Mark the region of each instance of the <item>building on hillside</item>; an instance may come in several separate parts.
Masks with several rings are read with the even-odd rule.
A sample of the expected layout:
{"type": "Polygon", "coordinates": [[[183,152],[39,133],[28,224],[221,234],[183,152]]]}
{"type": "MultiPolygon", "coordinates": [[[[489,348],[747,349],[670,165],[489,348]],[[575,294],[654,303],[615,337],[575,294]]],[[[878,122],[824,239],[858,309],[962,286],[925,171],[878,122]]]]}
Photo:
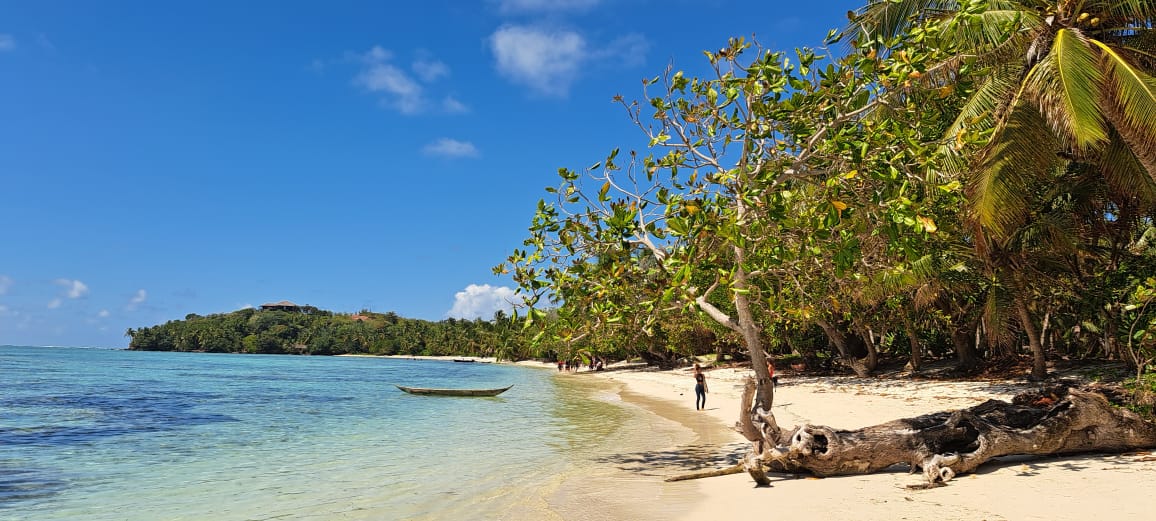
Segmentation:
{"type": "Polygon", "coordinates": [[[355,314],[350,316],[351,321],[357,321],[362,322],[371,320],[370,319],[370,317],[363,315],[359,314],[355,314]]]}
{"type": "Polygon", "coordinates": [[[264,311],[280,311],[297,312],[301,310],[301,307],[287,300],[274,303],[266,303],[261,305],[260,309],[264,311]]]}

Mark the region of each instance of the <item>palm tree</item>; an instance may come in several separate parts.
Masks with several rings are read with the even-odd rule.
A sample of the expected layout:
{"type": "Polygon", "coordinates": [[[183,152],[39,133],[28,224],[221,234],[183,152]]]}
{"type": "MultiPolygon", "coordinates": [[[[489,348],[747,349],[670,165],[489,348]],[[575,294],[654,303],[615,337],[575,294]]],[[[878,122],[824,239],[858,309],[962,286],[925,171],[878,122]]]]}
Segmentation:
{"type": "Polygon", "coordinates": [[[990,233],[1006,238],[1029,216],[1033,202],[1027,195],[1031,184],[1051,179],[1073,161],[1094,164],[1113,190],[1122,194],[1145,193],[1150,202],[1156,192],[1156,36],[1156,2],[1149,0],[993,0],[972,4],[949,0],[874,0],[852,15],[851,33],[886,46],[891,39],[921,27],[933,27],[939,32],[935,44],[948,56],[927,69],[924,79],[937,85],[968,83],[970,96],[945,136],[949,167],[957,173],[969,172],[971,206],[975,219],[990,233]],[[968,141],[980,144],[978,153],[965,155],[968,141]]]}
{"type": "Polygon", "coordinates": [[[1134,202],[1138,199],[1151,209],[1156,201],[1156,35],[1156,2],[1149,0],[993,0],[971,3],[948,0],[874,0],[851,16],[850,32],[886,51],[907,35],[922,32],[943,55],[924,71],[922,80],[937,87],[952,87],[968,96],[945,134],[942,147],[947,175],[966,180],[975,246],[998,278],[1006,282],[1022,330],[1028,335],[1034,358],[1033,376],[1044,376],[1043,350],[1031,315],[1029,301],[1034,295],[1031,276],[1013,271],[1026,268],[1023,256],[1039,249],[1017,247],[1039,227],[1041,213],[1055,184],[1070,180],[1072,170],[1089,170],[1100,176],[1115,200],[1134,202]]]}

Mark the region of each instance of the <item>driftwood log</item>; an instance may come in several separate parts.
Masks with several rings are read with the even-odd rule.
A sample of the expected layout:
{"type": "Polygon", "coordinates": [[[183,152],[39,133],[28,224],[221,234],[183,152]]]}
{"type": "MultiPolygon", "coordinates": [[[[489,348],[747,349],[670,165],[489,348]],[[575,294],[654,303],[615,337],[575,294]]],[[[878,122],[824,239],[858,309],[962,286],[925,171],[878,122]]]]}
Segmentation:
{"type": "Polygon", "coordinates": [[[736,429],[752,442],[752,448],[744,460],[745,469],[759,485],[770,485],[766,472],[807,473],[822,476],[872,473],[898,465],[908,465],[912,473],[922,470],[927,486],[938,486],[958,475],[970,472],[993,458],[1008,455],[1056,455],[1092,452],[1122,452],[1133,449],[1156,447],[1156,424],[1144,420],[1131,411],[1112,405],[1102,393],[1089,389],[1071,389],[1061,386],[1019,394],[1010,403],[993,399],[968,409],[942,412],[889,422],[856,430],[840,430],[825,426],[803,425],[789,431],[781,431],[770,412],[754,402],[756,382],[747,380],[742,402],[742,413],[736,429]]]}

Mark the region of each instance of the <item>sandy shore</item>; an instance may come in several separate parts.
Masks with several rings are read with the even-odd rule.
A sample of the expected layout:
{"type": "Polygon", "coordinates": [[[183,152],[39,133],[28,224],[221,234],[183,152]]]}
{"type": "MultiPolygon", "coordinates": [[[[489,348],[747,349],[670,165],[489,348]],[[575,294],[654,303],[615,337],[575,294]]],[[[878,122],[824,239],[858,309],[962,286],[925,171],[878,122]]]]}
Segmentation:
{"type": "MultiPolygon", "coordinates": [[[[1011,458],[983,466],[978,473],[958,477],[947,486],[928,490],[909,490],[906,485],[922,483],[922,477],[902,471],[828,479],[776,477],[771,488],[755,488],[748,475],[742,474],[661,485],[662,495],[686,508],[672,518],[698,521],[753,516],[821,516],[826,519],[883,520],[1090,520],[1152,519],[1156,514],[1156,459],[1150,453],[1033,459],[1011,458]]],[[[937,411],[970,407],[990,398],[1007,399],[1026,386],[1000,382],[950,382],[794,377],[783,375],[776,393],[774,413],[784,429],[806,422],[850,429],[937,411]]],[[[689,371],[610,371],[573,377],[592,377],[619,383],[622,400],[642,406],[691,431],[699,444],[695,449],[710,452],[700,458],[725,467],[746,449],[745,441],[730,429],[737,418],[742,381],[750,370],[719,369],[707,372],[710,392],[705,412],[694,411],[693,379],[689,371]]],[[[655,462],[648,476],[672,475],[695,470],[692,457],[673,462],[655,462]]],[[[657,452],[671,447],[654,447],[657,452]]]]}

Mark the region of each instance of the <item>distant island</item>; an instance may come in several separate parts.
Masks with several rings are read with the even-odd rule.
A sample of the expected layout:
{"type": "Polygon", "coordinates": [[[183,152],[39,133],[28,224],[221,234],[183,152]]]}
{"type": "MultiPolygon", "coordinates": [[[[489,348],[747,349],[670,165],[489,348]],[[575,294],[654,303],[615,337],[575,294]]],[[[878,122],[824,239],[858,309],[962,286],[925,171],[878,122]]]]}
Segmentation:
{"type": "Polygon", "coordinates": [[[126,330],[130,350],[271,354],[327,355],[353,354],[459,356],[492,356],[508,359],[518,357],[524,345],[520,330],[500,311],[491,321],[480,320],[448,319],[436,322],[401,317],[394,312],[378,313],[362,310],[356,313],[340,313],[283,301],[226,313],[203,316],[194,314],[159,325],[126,330]]]}

